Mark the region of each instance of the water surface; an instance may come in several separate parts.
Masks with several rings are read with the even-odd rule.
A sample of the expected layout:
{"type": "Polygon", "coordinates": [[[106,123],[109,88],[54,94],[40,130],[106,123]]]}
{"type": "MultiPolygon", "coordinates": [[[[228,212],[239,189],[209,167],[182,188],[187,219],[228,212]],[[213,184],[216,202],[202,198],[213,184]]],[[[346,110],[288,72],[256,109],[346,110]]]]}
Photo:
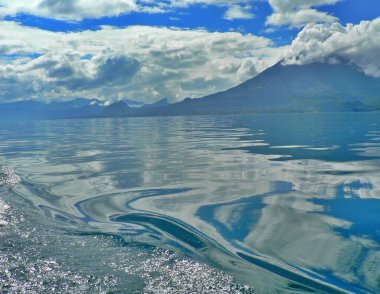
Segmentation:
{"type": "Polygon", "coordinates": [[[69,120],[0,123],[0,162],[12,169],[22,180],[11,189],[1,187],[0,234],[0,289],[4,292],[28,291],[38,293],[55,288],[55,292],[136,293],[250,293],[255,289],[255,293],[379,293],[380,286],[380,113],[278,114],[243,116],[211,116],[69,120]]]}

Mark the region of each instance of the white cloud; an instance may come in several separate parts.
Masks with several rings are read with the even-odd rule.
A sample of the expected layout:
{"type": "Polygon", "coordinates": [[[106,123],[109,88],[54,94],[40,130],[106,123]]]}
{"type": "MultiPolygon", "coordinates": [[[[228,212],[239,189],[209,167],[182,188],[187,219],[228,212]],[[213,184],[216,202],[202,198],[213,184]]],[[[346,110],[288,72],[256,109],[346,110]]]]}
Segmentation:
{"type": "Polygon", "coordinates": [[[248,5],[244,6],[240,5],[233,5],[229,6],[224,16],[224,19],[230,20],[239,19],[252,19],[256,16],[250,11],[252,10],[252,6],[248,5]]]}
{"type": "Polygon", "coordinates": [[[330,23],[334,22],[338,20],[337,18],[326,13],[318,11],[315,9],[303,9],[298,11],[292,12],[282,12],[274,13],[268,17],[267,22],[268,24],[280,26],[285,25],[289,25],[292,27],[302,27],[310,23],[330,23]]]}
{"type": "Polygon", "coordinates": [[[104,16],[116,16],[125,13],[129,13],[132,11],[136,11],[140,9],[135,0],[99,0],[95,1],[83,0],[18,0],[16,1],[0,0],[0,16],[11,15],[15,15],[18,13],[26,13],[43,17],[67,20],[79,20],[85,18],[98,18],[104,16]]]}
{"type": "Polygon", "coordinates": [[[328,24],[309,24],[303,29],[292,43],[286,62],[289,64],[303,64],[317,61],[324,62],[334,62],[337,60],[343,60],[351,62],[361,67],[367,74],[380,77],[380,17],[372,21],[363,21],[356,25],[349,24],[345,27],[338,23],[328,24]]]}
{"type": "Polygon", "coordinates": [[[268,16],[267,20],[267,24],[277,26],[303,27],[307,24],[312,23],[330,23],[338,21],[336,17],[329,14],[325,12],[318,11],[315,7],[326,5],[332,5],[342,0],[269,0],[269,2],[272,7],[274,11],[272,15],[268,16]]]}
{"type": "Polygon", "coordinates": [[[0,35],[5,37],[0,40],[0,53],[19,56],[17,58],[0,60],[0,77],[2,81],[2,88],[0,92],[0,100],[35,98],[53,99],[57,97],[90,97],[104,99],[117,99],[127,97],[142,101],[153,101],[167,96],[174,101],[189,96],[198,97],[229,88],[247,79],[280,59],[284,50],[273,48],[271,40],[248,34],[244,35],[236,32],[214,33],[202,30],[186,30],[140,26],[134,26],[122,29],[104,26],[101,30],[65,33],[46,31],[34,28],[24,27],[14,22],[2,21],[0,25],[0,35]],[[39,58],[33,59],[24,56],[31,53],[43,54],[39,58]],[[90,59],[81,57],[89,54],[94,57],[90,59]]]}
{"type": "MultiPolygon", "coordinates": [[[[228,20],[239,19],[250,19],[254,17],[251,8],[252,3],[256,0],[168,0],[164,1],[142,0],[99,0],[95,1],[89,0],[16,0],[12,1],[6,0],[0,0],[0,17],[13,16],[22,13],[54,19],[70,21],[79,21],[83,19],[90,18],[112,17],[135,12],[159,13],[172,12],[178,8],[186,8],[196,4],[220,6],[226,8],[226,12],[223,17],[228,20]]],[[[310,22],[332,22],[337,21],[337,18],[327,13],[316,10],[315,7],[334,4],[341,0],[268,0],[274,11],[267,19],[267,24],[277,26],[288,25],[292,27],[301,27],[310,22]]]]}
{"type": "Polygon", "coordinates": [[[215,5],[224,6],[228,6],[236,4],[250,3],[254,1],[255,0],[170,0],[170,5],[173,6],[187,7],[196,4],[215,5]]]}
{"type": "MultiPolygon", "coordinates": [[[[51,0],[0,0],[0,17],[9,16],[14,16],[20,13],[24,13],[48,18],[73,21],[78,21],[87,18],[96,18],[117,16],[134,12],[161,13],[168,12],[180,7],[182,8],[197,4],[224,6],[228,8],[232,5],[233,9],[236,14],[238,8],[233,5],[238,4],[250,3],[253,0],[170,0],[164,1],[142,0],[51,0]]],[[[249,13],[241,6],[241,17],[247,18],[249,13]]]]}
{"type": "Polygon", "coordinates": [[[284,12],[293,11],[301,9],[306,9],[311,7],[315,7],[325,5],[329,5],[337,3],[337,2],[341,0],[269,0],[269,2],[276,12],[277,11],[284,12]]]}

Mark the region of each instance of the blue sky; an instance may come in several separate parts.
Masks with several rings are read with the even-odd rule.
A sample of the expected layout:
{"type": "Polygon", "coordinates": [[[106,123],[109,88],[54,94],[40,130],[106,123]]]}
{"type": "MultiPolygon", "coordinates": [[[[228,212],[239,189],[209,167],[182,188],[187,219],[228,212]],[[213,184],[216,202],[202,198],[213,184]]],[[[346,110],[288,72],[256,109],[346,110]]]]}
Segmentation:
{"type": "MultiPolygon", "coordinates": [[[[22,25],[34,27],[52,31],[66,32],[70,31],[99,30],[101,26],[106,25],[121,27],[136,25],[175,27],[190,29],[204,28],[210,31],[226,32],[231,31],[236,31],[269,37],[279,44],[291,43],[295,36],[302,28],[293,28],[286,25],[270,29],[266,23],[267,17],[273,13],[273,9],[267,1],[247,1],[252,3],[247,11],[252,14],[252,18],[242,19],[238,18],[234,19],[225,19],[225,14],[228,9],[227,5],[218,5],[199,3],[186,7],[181,7],[161,13],[130,12],[110,17],[88,18],[74,21],[70,20],[60,20],[23,13],[5,16],[4,19],[16,21],[22,25]]],[[[356,24],[363,20],[372,20],[380,16],[380,0],[346,0],[344,1],[339,1],[333,5],[323,5],[318,7],[318,10],[337,17],[341,24],[351,23],[356,24]]]]}
{"type": "Polygon", "coordinates": [[[357,64],[368,74],[380,75],[380,65],[375,61],[377,49],[378,27],[380,12],[380,0],[168,0],[162,1],[140,0],[100,0],[95,2],[86,0],[0,0],[0,31],[3,37],[0,43],[0,75],[3,81],[3,87],[0,91],[0,100],[29,99],[62,99],[79,97],[117,100],[126,97],[141,101],[151,102],[165,97],[175,102],[189,96],[198,97],[231,87],[251,77],[280,60],[294,61],[297,54],[302,56],[303,63],[338,56],[357,64]],[[106,70],[119,71],[120,77],[106,70]],[[114,62],[120,62],[119,67],[111,67],[114,62]],[[363,42],[370,45],[363,48],[363,42]]]}

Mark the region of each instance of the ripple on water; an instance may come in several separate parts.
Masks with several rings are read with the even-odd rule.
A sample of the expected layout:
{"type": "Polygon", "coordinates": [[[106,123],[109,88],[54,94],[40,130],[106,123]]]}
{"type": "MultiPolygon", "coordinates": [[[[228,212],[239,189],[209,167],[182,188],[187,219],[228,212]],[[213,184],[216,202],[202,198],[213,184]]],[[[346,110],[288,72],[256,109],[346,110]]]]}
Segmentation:
{"type": "MultiPolygon", "coordinates": [[[[0,293],[142,293],[253,293],[253,289],[236,283],[232,277],[222,272],[200,263],[182,258],[176,254],[162,249],[127,243],[119,237],[78,233],[72,228],[56,223],[47,221],[41,213],[23,205],[17,201],[8,206],[4,201],[0,199],[0,205],[4,218],[9,223],[0,232],[0,293]]],[[[4,195],[9,196],[11,192],[4,195]]]]}
{"type": "MultiPolygon", "coordinates": [[[[236,291],[230,277],[196,261],[203,261],[255,287],[259,293],[312,292],[307,287],[322,289],[316,282],[358,293],[378,292],[380,267],[377,207],[380,193],[378,129],[379,114],[283,114],[228,117],[146,118],[95,120],[42,121],[31,124],[8,125],[3,129],[12,131],[1,136],[0,156],[19,172],[24,181],[11,191],[29,203],[28,209],[35,207],[47,215],[40,227],[36,226],[37,221],[26,215],[19,233],[2,238],[16,223],[7,216],[14,207],[14,201],[3,200],[11,207],[2,214],[8,224],[0,230],[0,238],[12,243],[0,242],[0,248],[7,248],[7,257],[22,256],[7,265],[21,285],[31,280],[35,283],[41,282],[31,274],[28,280],[29,265],[39,265],[45,274],[46,262],[55,261],[53,273],[71,273],[78,277],[87,293],[98,293],[102,289],[119,293],[160,292],[180,293],[205,292],[226,293],[236,291]],[[162,251],[147,250],[115,241],[115,237],[74,235],[75,231],[120,234],[128,240],[176,250],[181,257],[162,251]],[[68,234],[51,226],[55,219],[65,226],[72,226],[68,234]],[[90,287],[93,276],[101,279],[95,291],[90,287]]],[[[77,283],[68,292],[79,292],[77,283]]],[[[45,281],[50,288],[60,283],[45,281]]],[[[75,281],[74,277],[68,274],[66,281],[75,281]]],[[[37,271],[41,277],[50,276],[37,271]]]]}

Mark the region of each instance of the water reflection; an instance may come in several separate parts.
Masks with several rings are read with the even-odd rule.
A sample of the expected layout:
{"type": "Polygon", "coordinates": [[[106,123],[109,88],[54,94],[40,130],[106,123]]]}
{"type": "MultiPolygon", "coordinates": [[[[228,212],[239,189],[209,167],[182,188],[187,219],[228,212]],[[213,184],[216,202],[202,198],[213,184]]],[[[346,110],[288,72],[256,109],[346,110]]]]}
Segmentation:
{"type": "Polygon", "coordinates": [[[0,145],[0,156],[23,177],[23,185],[17,186],[16,192],[52,217],[71,224],[81,231],[94,231],[118,234],[129,240],[171,248],[230,272],[242,281],[253,284],[259,292],[270,293],[278,291],[316,291],[332,293],[341,289],[359,293],[380,290],[380,218],[377,213],[380,209],[380,113],[353,113],[349,114],[293,114],[281,115],[150,118],[51,121],[2,125],[0,136],[5,143],[0,145]]]}

